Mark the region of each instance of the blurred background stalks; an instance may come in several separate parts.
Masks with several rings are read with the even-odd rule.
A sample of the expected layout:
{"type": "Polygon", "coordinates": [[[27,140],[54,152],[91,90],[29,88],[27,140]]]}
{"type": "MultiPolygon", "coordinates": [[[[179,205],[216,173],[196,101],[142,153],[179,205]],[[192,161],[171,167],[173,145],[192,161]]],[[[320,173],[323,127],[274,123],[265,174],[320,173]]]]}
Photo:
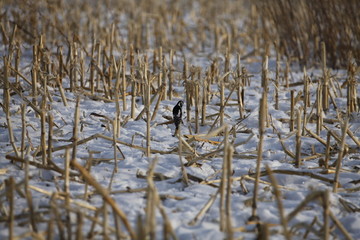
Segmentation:
{"type": "Polygon", "coordinates": [[[328,67],[336,68],[348,66],[348,59],[355,58],[358,65],[360,60],[360,15],[356,9],[360,9],[360,1],[354,0],[345,1],[335,0],[322,0],[316,1],[306,0],[302,1],[290,0],[278,0],[260,1],[256,1],[257,14],[260,21],[261,34],[263,39],[274,39],[278,44],[277,48],[289,58],[294,57],[298,58],[301,64],[309,66],[313,65],[319,66],[321,55],[321,42],[325,43],[327,54],[327,59],[328,67]]]}
{"type": "Polygon", "coordinates": [[[79,0],[70,1],[66,0],[43,1],[29,0],[4,0],[0,2],[1,9],[0,16],[2,44],[7,45],[11,39],[11,32],[16,24],[18,29],[16,36],[23,43],[35,44],[42,35],[47,43],[52,43],[56,45],[67,45],[74,40],[86,45],[91,43],[93,38],[109,43],[110,39],[111,24],[115,25],[115,37],[116,47],[120,49],[127,49],[132,44],[135,50],[153,49],[162,46],[167,53],[171,49],[176,51],[207,52],[225,51],[227,47],[231,53],[238,53],[242,56],[269,54],[269,48],[275,46],[275,50],[290,59],[299,61],[301,66],[321,66],[321,42],[325,42],[328,67],[336,68],[348,66],[349,59],[354,60],[359,64],[360,52],[360,1],[354,0],[343,1],[339,0],[320,0],[316,1],[308,0],[301,1],[289,0],[247,1],[186,0],[180,1],[150,0],[132,1],[128,0],[83,1],[79,0]]]}

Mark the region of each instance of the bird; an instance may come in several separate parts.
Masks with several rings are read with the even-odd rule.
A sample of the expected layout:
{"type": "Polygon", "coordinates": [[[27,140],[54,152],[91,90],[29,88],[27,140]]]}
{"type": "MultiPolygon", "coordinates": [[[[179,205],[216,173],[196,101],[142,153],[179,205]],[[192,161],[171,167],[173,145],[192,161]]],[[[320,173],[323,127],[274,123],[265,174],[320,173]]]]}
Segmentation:
{"type": "Polygon", "coordinates": [[[181,99],[174,107],[173,110],[173,119],[175,126],[175,136],[178,133],[180,124],[182,123],[182,107],[184,103],[181,99]]]}

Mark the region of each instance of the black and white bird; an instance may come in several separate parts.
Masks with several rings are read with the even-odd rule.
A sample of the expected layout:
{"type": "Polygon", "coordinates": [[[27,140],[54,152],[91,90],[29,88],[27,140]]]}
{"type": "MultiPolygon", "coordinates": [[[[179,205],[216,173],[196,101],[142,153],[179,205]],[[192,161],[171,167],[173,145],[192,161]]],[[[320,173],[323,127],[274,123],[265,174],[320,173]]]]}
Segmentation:
{"type": "Polygon", "coordinates": [[[182,107],[184,103],[181,99],[174,107],[173,110],[173,119],[175,126],[175,136],[178,133],[179,127],[182,122],[182,107]]]}

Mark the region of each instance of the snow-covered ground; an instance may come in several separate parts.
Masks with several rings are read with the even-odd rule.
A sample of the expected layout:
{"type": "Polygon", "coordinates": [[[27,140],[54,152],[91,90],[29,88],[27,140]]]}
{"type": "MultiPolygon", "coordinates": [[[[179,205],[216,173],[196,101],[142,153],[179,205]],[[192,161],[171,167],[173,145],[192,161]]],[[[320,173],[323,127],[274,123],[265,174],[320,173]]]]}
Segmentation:
{"type": "MultiPolygon", "coordinates": [[[[183,143],[181,160],[178,151],[179,139],[174,137],[175,125],[167,123],[172,116],[172,109],[179,100],[186,101],[183,73],[183,57],[187,60],[189,69],[193,66],[201,68],[201,79],[206,79],[206,74],[214,60],[218,61],[219,77],[224,76],[224,46],[230,42],[244,57],[241,63],[250,76],[250,85],[245,87],[244,118],[240,118],[236,92],[233,92],[224,111],[224,122],[230,130],[228,142],[233,146],[231,196],[231,225],[235,239],[255,239],[259,234],[256,225],[248,221],[252,214],[252,204],[259,137],[259,103],[261,96],[262,59],[253,56],[252,35],[243,31],[251,23],[254,19],[243,20],[241,11],[244,6],[233,1],[178,1],[159,1],[156,7],[147,6],[148,1],[140,1],[145,6],[130,6],[124,10],[122,0],[112,6],[95,1],[74,1],[61,2],[39,1],[33,7],[30,1],[23,7],[8,3],[4,4],[4,15],[14,11],[14,16],[23,14],[42,19],[32,31],[48,29],[46,34],[54,35],[51,43],[45,41],[51,61],[58,65],[57,46],[63,44],[64,61],[70,39],[87,40],[77,46],[85,60],[85,80],[90,77],[90,58],[83,50],[91,51],[93,33],[104,46],[114,22],[117,45],[113,54],[116,60],[124,55],[124,51],[138,36],[146,32],[148,49],[137,49],[141,54],[148,53],[151,72],[153,63],[151,58],[159,41],[164,44],[164,53],[166,66],[170,66],[168,48],[177,47],[174,58],[174,98],[160,101],[156,116],[151,122],[151,157],[146,156],[146,141],[147,122],[145,113],[139,120],[131,119],[131,95],[127,96],[127,109],[123,109],[120,99],[121,127],[115,147],[111,122],[116,116],[115,102],[101,100],[105,95],[101,92],[95,92],[96,98],[80,91],[69,92],[70,82],[68,74],[61,80],[68,106],[64,105],[59,89],[52,81],[47,88],[53,101],[47,100],[47,113],[53,116],[52,160],[59,169],[65,169],[66,150],[60,146],[67,146],[71,156],[76,103],[79,96],[79,116],[76,162],[84,166],[92,159],[90,174],[100,186],[108,190],[117,207],[122,210],[135,232],[146,219],[146,207],[150,200],[148,175],[151,164],[156,160],[154,183],[161,200],[162,213],[156,208],[156,239],[164,239],[164,212],[178,239],[224,239],[230,237],[220,230],[220,199],[219,190],[224,158],[224,133],[206,136],[220,111],[220,90],[217,84],[210,85],[210,99],[207,105],[205,125],[200,125],[196,141],[185,137],[195,132],[195,109],[193,105],[189,113],[185,112],[181,131],[191,150],[183,143]],[[66,24],[79,30],[79,35],[64,36],[61,31],[66,24]],[[183,180],[183,164],[189,179],[188,185],[183,180]],[[198,215],[212,199],[214,203],[202,214],[198,215]],[[167,8],[172,11],[167,16],[161,16],[167,8]],[[117,172],[113,172],[116,165],[114,151],[117,159],[117,172]],[[60,24],[49,28],[50,23],[60,24]],[[228,33],[235,38],[229,40],[228,33]],[[138,27],[135,22],[141,20],[138,27]]],[[[289,217],[306,199],[319,194],[317,198],[311,199],[287,222],[287,230],[291,232],[292,239],[322,239],[327,194],[329,193],[330,239],[360,238],[360,148],[347,134],[346,138],[347,150],[343,158],[339,178],[340,185],[337,192],[333,194],[334,166],[326,170],[322,163],[326,149],[322,143],[306,132],[301,138],[301,157],[304,161],[300,167],[295,167],[295,160],[284,151],[284,147],[291,153],[296,153],[296,132],[289,129],[291,89],[298,97],[295,109],[303,108],[303,72],[295,62],[291,67],[289,75],[290,89],[284,86],[285,82],[280,80],[279,95],[279,108],[275,110],[275,81],[276,61],[273,52],[269,59],[268,125],[265,130],[262,153],[261,172],[268,165],[277,181],[285,217],[289,217]]],[[[26,131],[24,159],[30,161],[28,188],[25,187],[26,170],[17,162],[11,162],[8,158],[15,155],[10,139],[4,105],[3,62],[1,58],[0,68],[0,239],[9,238],[11,202],[6,182],[11,176],[15,180],[14,203],[14,234],[18,239],[47,238],[50,232],[55,239],[69,239],[66,223],[70,223],[72,237],[78,236],[77,229],[86,237],[91,231],[94,239],[116,239],[116,222],[113,216],[113,209],[108,205],[104,215],[104,197],[86,182],[75,167],[71,168],[69,191],[71,201],[68,206],[62,198],[65,184],[64,175],[56,171],[42,168],[41,147],[41,120],[31,106],[27,105],[25,112],[26,131]],[[30,200],[25,197],[26,191],[31,193],[30,200]],[[51,220],[62,219],[62,224],[51,220]],[[35,217],[35,222],[31,223],[31,215],[35,217]],[[88,198],[83,198],[87,188],[88,198]]],[[[279,209],[270,178],[266,175],[261,177],[258,190],[257,213],[261,224],[268,226],[271,239],[285,239],[279,209]]],[[[347,99],[347,87],[341,88],[347,77],[347,70],[331,70],[330,75],[333,79],[335,89],[330,90],[336,106],[330,101],[330,109],[323,114],[325,126],[338,136],[342,135],[339,115],[346,119],[347,99]]],[[[22,130],[21,105],[26,102],[11,89],[10,111],[16,148],[21,148],[22,130]]],[[[19,70],[30,81],[33,56],[32,45],[20,42],[21,56],[19,70]]],[[[306,72],[310,78],[310,105],[306,113],[316,113],[315,103],[318,84],[323,74],[321,69],[309,68],[306,72]]],[[[349,115],[349,130],[360,140],[360,112],[349,115]]],[[[8,53],[9,47],[3,39],[7,30],[10,37],[13,23],[2,26],[1,49],[2,57],[8,53]]],[[[32,86],[19,76],[22,96],[31,101],[32,86]]],[[[338,159],[339,142],[332,136],[330,166],[338,159]]],[[[135,117],[144,109],[143,97],[137,97],[135,117]]],[[[236,55],[230,57],[230,72],[237,72],[236,55]]],[[[315,120],[306,123],[306,129],[316,132],[315,120]]],[[[19,27],[17,34],[25,34],[26,38],[34,34],[19,27]]],[[[324,128],[318,136],[326,142],[328,130],[324,128]]],[[[121,234],[130,238],[125,226],[121,223],[121,234]]],[[[151,117],[157,102],[157,96],[151,105],[151,117]]],[[[281,75],[283,79],[286,64],[281,62],[281,75]]],[[[12,71],[8,79],[15,84],[15,75],[12,71]]],[[[228,86],[225,90],[225,100],[230,93],[228,86]]],[[[49,126],[46,122],[46,142],[49,126]]],[[[220,128],[219,120],[213,130],[220,128]]],[[[41,96],[36,99],[40,107],[41,96]]],[[[126,92],[131,93],[131,83],[126,92]]],[[[230,82],[235,74],[229,74],[230,82]]],[[[156,68],[154,76],[160,72],[156,68]]],[[[128,60],[127,75],[130,68],[128,60]]]]}
{"type": "MultiPolygon", "coordinates": [[[[179,147],[178,138],[174,136],[174,124],[160,124],[168,121],[164,116],[172,117],[172,107],[180,100],[185,100],[185,92],[183,82],[177,81],[176,89],[177,95],[171,100],[161,101],[156,117],[151,123],[151,149],[163,151],[162,153],[152,153],[150,158],[146,157],[144,151],[128,145],[146,147],[146,126],[145,115],[139,120],[128,119],[130,112],[131,96],[127,98],[128,109],[121,112],[122,124],[118,140],[128,144],[117,143],[118,172],[115,173],[110,190],[111,196],[128,218],[132,227],[136,229],[138,216],[145,217],[147,179],[140,176],[145,176],[153,160],[157,159],[155,173],[166,177],[154,183],[162,198],[161,202],[174,231],[179,239],[223,239],[226,235],[220,231],[219,196],[207,212],[194,224],[189,224],[218,189],[219,181],[209,184],[205,182],[220,179],[223,160],[223,150],[213,157],[203,156],[207,153],[223,148],[223,145],[211,144],[207,142],[193,141],[191,145],[200,157],[196,164],[185,167],[189,176],[194,176],[205,181],[200,182],[191,178],[187,186],[181,181],[182,175],[178,151],[171,151],[179,147]]],[[[239,177],[254,173],[256,168],[256,151],[259,140],[258,122],[259,100],[261,96],[261,59],[242,63],[252,75],[250,85],[245,88],[245,97],[246,119],[239,119],[239,112],[236,104],[236,92],[230,97],[230,105],[225,108],[225,121],[230,128],[236,125],[237,134],[230,134],[229,139],[235,147],[233,159],[233,176],[231,202],[232,226],[235,230],[234,237],[252,239],[256,238],[255,225],[246,224],[251,214],[251,200],[253,195],[254,181],[248,178],[241,181],[248,190],[247,194],[240,184],[239,177]]],[[[282,202],[286,216],[292,211],[310,194],[317,191],[328,191],[330,195],[330,211],[339,220],[354,239],[360,238],[360,195],[358,187],[360,162],[359,148],[347,135],[346,142],[351,149],[342,160],[342,167],[339,178],[341,186],[337,193],[332,193],[333,185],[329,182],[305,175],[301,176],[290,174],[274,174],[280,187],[282,202]],[[354,191],[347,190],[355,187],[354,191]]],[[[70,144],[73,131],[76,97],[80,95],[80,106],[79,141],[99,133],[112,138],[112,126],[101,117],[96,117],[93,113],[100,114],[114,119],[116,111],[115,103],[109,103],[99,100],[94,100],[84,95],[70,92],[65,93],[69,106],[65,107],[57,88],[49,88],[53,101],[49,103],[49,111],[54,117],[53,147],[70,144]]],[[[312,173],[330,180],[334,180],[334,171],[324,175],[324,168],[319,166],[319,157],[306,161],[297,169],[294,160],[285,153],[274,127],[266,127],[263,148],[261,170],[267,165],[273,170],[289,170],[300,173],[312,173]]],[[[13,176],[16,183],[22,183],[26,172],[17,164],[5,159],[5,155],[14,155],[10,142],[5,113],[0,110],[0,239],[8,237],[7,217],[9,206],[6,196],[5,180],[13,176]]],[[[113,141],[98,137],[77,146],[76,160],[84,166],[92,153],[93,163],[90,174],[106,189],[109,185],[115,164],[113,141]]],[[[281,135],[287,149],[295,153],[296,134],[290,134],[289,125],[284,119],[289,119],[290,109],[290,91],[282,86],[279,90],[279,111],[274,108],[274,84],[270,82],[268,100],[269,114],[272,124],[281,135]]],[[[279,212],[272,187],[260,182],[257,211],[261,222],[273,224],[270,228],[272,237],[279,239],[283,238],[279,212]]],[[[306,231],[304,225],[308,226],[317,218],[313,228],[320,232],[323,221],[324,210],[320,200],[316,199],[307,204],[288,224],[288,230],[293,231],[293,238],[302,238],[306,231]]],[[[51,193],[63,191],[64,179],[60,173],[29,166],[30,185],[51,193]]],[[[40,143],[41,127],[39,119],[31,107],[26,106],[26,145],[30,150],[26,157],[31,161],[41,163],[41,157],[32,157],[40,143]]],[[[18,192],[15,196],[15,235],[19,236],[30,231],[28,202],[18,192]]],[[[31,188],[33,206],[35,212],[45,212],[39,216],[37,227],[39,231],[46,231],[51,196],[31,188]]],[[[10,109],[16,146],[20,146],[22,126],[20,106],[24,101],[16,94],[11,97],[10,109]]],[[[301,146],[302,158],[325,152],[325,146],[308,135],[304,135],[301,146]]],[[[70,198],[86,204],[83,198],[85,187],[84,181],[78,177],[72,177],[70,184],[70,198]]],[[[207,116],[219,113],[219,101],[218,86],[212,85],[213,94],[207,107],[207,116]]],[[[348,128],[359,138],[360,116],[353,113],[348,128]]],[[[191,108],[191,119],[185,119],[181,134],[189,134],[189,127],[194,132],[194,107],[191,108]]],[[[101,195],[94,193],[87,199],[88,204],[100,209],[104,201],[101,195]]],[[[64,168],[65,150],[53,152],[52,159],[60,168],[64,168]]],[[[339,111],[346,112],[346,89],[340,89],[342,96],[335,98],[339,111]]],[[[189,65],[196,65],[205,69],[209,67],[209,63],[206,59],[189,56],[189,65]]],[[[157,238],[162,239],[163,217],[157,213],[157,238]]],[[[304,76],[300,71],[292,70],[290,82],[300,82],[304,76]]],[[[207,134],[216,116],[208,119],[206,125],[200,127],[199,133],[207,134]]],[[[175,62],[175,79],[180,79],[182,72],[182,61],[175,62]]],[[[341,136],[341,132],[339,122],[324,124],[341,136]]],[[[330,237],[343,240],[344,236],[337,226],[330,237]]],[[[332,104],[325,117],[329,119],[338,119],[332,104]]],[[[346,78],[346,71],[334,72],[341,85],[346,78]]],[[[311,104],[315,101],[317,83],[313,83],[310,88],[311,92],[311,104]]],[[[184,155],[181,161],[186,165],[191,155],[183,144],[184,155]]],[[[317,80],[321,75],[321,71],[309,69],[307,73],[317,80]]],[[[30,99],[31,86],[22,83],[24,90],[23,94],[30,99]]],[[[76,207],[84,214],[94,216],[95,212],[84,207],[76,207]]],[[[84,219],[83,234],[87,234],[91,227],[90,221],[84,219]]],[[[271,58],[269,77],[274,79],[275,63],[271,58]]],[[[26,76],[30,76],[29,62],[23,64],[22,71],[26,76]]],[[[138,115],[144,106],[140,97],[136,104],[138,115]]],[[[114,219],[110,214],[107,220],[110,226],[115,227],[114,219]]],[[[73,231],[75,232],[77,220],[75,213],[72,217],[73,231]]],[[[308,123],[306,127],[315,132],[316,128],[315,123],[308,123]]],[[[327,132],[324,128],[319,136],[326,141],[327,132]]],[[[331,156],[330,165],[338,158],[335,151],[331,156]]],[[[210,139],[221,142],[224,137],[219,135],[210,139]]],[[[303,90],[303,85],[290,88],[298,92],[303,90]]],[[[315,239],[319,237],[310,232],[308,238],[315,239]]],[[[59,232],[58,228],[54,226],[54,235],[58,236],[59,232]]],[[[335,148],[338,144],[332,137],[331,143],[335,148]]],[[[235,58],[232,58],[232,70],[235,70],[235,58]]],[[[69,84],[66,77],[63,81],[64,88],[69,84]]],[[[302,100],[297,103],[296,108],[303,104],[302,100]]],[[[156,103],[156,99],[151,106],[152,112],[156,103]]],[[[270,181],[265,175],[261,180],[270,181]]],[[[59,209],[61,214],[65,213],[64,209],[59,209]]],[[[230,93],[226,88],[225,97],[230,93]]],[[[58,205],[62,206],[63,202],[59,200],[58,205]]],[[[89,186],[89,192],[95,190],[89,186]]],[[[113,232],[110,238],[116,238],[113,232]]],[[[9,80],[14,83],[14,76],[9,80]]],[[[330,227],[335,224],[330,220],[330,227]]],[[[0,97],[4,95],[0,89],[0,97]]],[[[100,234],[95,238],[102,238],[100,234]]]]}

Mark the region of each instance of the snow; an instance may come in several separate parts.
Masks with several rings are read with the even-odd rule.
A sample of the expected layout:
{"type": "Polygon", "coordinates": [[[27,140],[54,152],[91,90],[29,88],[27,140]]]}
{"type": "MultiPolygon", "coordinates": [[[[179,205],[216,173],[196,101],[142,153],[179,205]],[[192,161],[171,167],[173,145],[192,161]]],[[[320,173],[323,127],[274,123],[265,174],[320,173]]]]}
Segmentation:
{"type": "MultiPolygon", "coordinates": [[[[172,116],[171,109],[180,100],[185,98],[183,85],[179,83],[175,89],[182,95],[171,100],[162,100],[156,117],[151,123],[151,149],[169,151],[168,154],[154,154],[148,159],[143,151],[118,143],[117,146],[124,155],[124,160],[118,152],[118,170],[113,179],[111,190],[111,196],[125,213],[134,229],[139,215],[144,217],[146,204],[146,191],[115,193],[122,190],[134,190],[148,187],[147,180],[136,175],[146,175],[151,162],[157,157],[155,172],[166,176],[166,180],[154,181],[159,195],[178,196],[180,200],[169,197],[161,202],[176,234],[181,239],[223,239],[226,235],[219,230],[219,196],[205,215],[194,225],[189,225],[199,211],[216,192],[217,188],[191,180],[188,186],[180,181],[182,174],[178,151],[170,152],[178,146],[178,138],[172,136],[174,132],[174,125],[158,125],[167,121],[163,116],[172,116]]],[[[281,188],[283,206],[286,215],[295,209],[311,192],[329,190],[331,198],[331,210],[354,238],[360,238],[360,217],[359,213],[360,199],[360,191],[332,193],[332,184],[309,177],[285,174],[274,174],[281,188]],[[343,198],[357,206],[357,212],[347,212],[339,203],[339,198],[343,198]]],[[[235,140],[230,136],[236,146],[233,161],[234,178],[246,175],[256,170],[256,152],[258,141],[258,120],[259,100],[261,96],[261,63],[243,62],[250,74],[255,75],[251,79],[251,86],[245,88],[245,105],[247,118],[240,123],[241,128],[251,130],[244,133],[237,133],[235,140]],[[255,135],[250,138],[251,132],[255,135]]],[[[114,143],[99,137],[78,146],[76,158],[83,166],[89,158],[90,152],[94,152],[92,157],[100,161],[91,167],[91,174],[104,188],[108,188],[114,167],[114,143]]],[[[80,125],[79,140],[84,139],[98,133],[112,138],[111,124],[102,121],[103,119],[90,115],[94,113],[101,114],[113,119],[116,112],[115,103],[106,103],[80,95],[80,125]]],[[[0,238],[8,237],[6,214],[9,207],[5,195],[4,181],[12,175],[17,184],[24,179],[24,171],[4,157],[9,154],[13,155],[4,111],[0,111],[0,168],[8,171],[0,176],[0,198],[1,204],[0,238]]],[[[299,168],[294,168],[294,161],[286,155],[274,130],[270,127],[266,129],[262,157],[262,171],[267,164],[271,169],[278,169],[321,174],[317,159],[307,161],[299,168]]],[[[69,106],[65,107],[57,89],[49,89],[54,99],[50,104],[50,112],[54,118],[54,147],[69,144],[73,129],[76,94],[66,91],[69,106]]],[[[251,214],[251,205],[246,204],[252,198],[254,182],[250,180],[243,181],[250,192],[247,194],[242,191],[238,180],[232,183],[232,213],[233,227],[245,227],[249,232],[236,232],[235,237],[255,238],[254,226],[246,224],[251,214]]],[[[290,92],[281,87],[279,111],[274,109],[274,86],[270,83],[269,96],[269,112],[275,127],[285,141],[285,145],[290,151],[295,152],[295,135],[290,135],[288,123],[281,122],[280,119],[289,119],[290,103],[290,92]]],[[[59,173],[29,166],[30,179],[29,184],[51,193],[62,191],[65,181],[59,173]]],[[[279,212],[271,187],[261,182],[259,192],[258,213],[261,221],[273,224],[280,224],[279,212]]],[[[203,180],[221,179],[222,153],[218,156],[205,158],[198,161],[201,165],[186,167],[187,173],[203,180]]],[[[347,144],[357,150],[346,155],[343,160],[343,170],[340,174],[340,185],[345,188],[354,188],[359,186],[350,182],[360,178],[353,166],[359,166],[360,154],[353,141],[347,136],[347,144]]],[[[146,122],[142,119],[136,121],[131,119],[121,128],[119,140],[138,146],[146,147],[146,122]]],[[[27,138],[26,143],[31,149],[29,159],[38,162],[42,160],[31,155],[40,144],[40,121],[30,106],[26,107],[26,118],[28,135],[32,145],[27,138]]],[[[318,201],[313,201],[289,223],[289,227],[301,222],[310,224],[316,216],[321,223],[324,211],[318,201]]],[[[10,109],[16,145],[20,146],[22,128],[20,106],[24,102],[15,94],[11,99],[10,109]]],[[[302,140],[302,150],[303,156],[312,154],[312,147],[317,154],[325,152],[325,147],[312,137],[304,136],[302,140]]],[[[70,196],[82,202],[85,186],[81,179],[77,177],[70,184],[70,196]]],[[[33,206],[37,212],[49,205],[50,197],[32,189],[33,206]]],[[[228,106],[225,110],[225,122],[231,126],[238,122],[239,116],[237,108],[228,106]]],[[[219,147],[206,143],[194,142],[192,146],[199,155],[213,151],[219,147]]],[[[25,199],[15,194],[15,216],[27,211],[27,203],[25,199]]],[[[190,56],[190,63],[205,68],[209,67],[209,61],[201,57],[190,56]]],[[[355,113],[350,123],[350,129],[359,137],[360,118],[355,113]]],[[[53,160],[60,168],[64,167],[64,150],[53,153],[53,160]]],[[[103,199],[98,193],[89,198],[88,203],[99,208],[103,205],[103,199]]],[[[219,97],[213,97],[208,107],[208,114],[216,113],[218,109],[219,97]]],[[[344,110],[346,106],[346,91],[342,89],[343,97],[335,98],[340,110],[344,110]]],[[[21,225],[15,224],[16,236],[28,231],[28,224],[21,225]]],[[[127,97],[127,110],[120,113],[123,121],[130,113],[131,97],[127,97]]],[[[188,128],[195,126],[186,118],[182,130],[182,134],[189,134],[188,128]]],[[[156,218],[159,225],[157,229],[157,237],[162,238],[161,215],[157,213],[156,218]]],[[[294,72],[292,82],[302,81],[302,73],[294,72]]],[[[206,121],[210,124],[200,128],[201,133],[207,133],[214,119],[206,121]]],[[[340,135],[339,124],[326,124],[340,135]]],[[[315,100],[316,84],[311,87],[311,102],[315,100]]],[[[336,118],[333,106],[325,117],[336,118]]],[[[280,225],[272,228],[277,230],[276,238],[282,238],[280,225]]],[[[29,97],[30,86],[23,84],[24,94],[29,97]]],[[[270,76],[274,75],[274,61],[270,61],[270,76]]],[[[136,115],[145,107],[138,101],[136,115]]],[[[336,229],[334,238],[342,238],[343,234],[336,229]]],[[[39,230],[43,231],[47,229],[47,224],[39,224],[39,230]]],[[[303,229],[293,237],[302,239],[303,229]]],[[[216,136],[211,140],[222,141],[224,136],[216,136]]],[[[327,131],[323,130],[319,135],[325,140],[327,131]]],[[[313,131],[317,128],[310,122],[307,127],[313,131]]],[[[108,217],[109,225],[114,226],[114,218],[108,217]]],[[[334,179],[334,174],[322,175],[329,179],[334,179]]],[[[182,66],[178,61],[176,68],[181,72],[182,66]]],[[[330,163],[337,159],[337,154],[333,154],[330,163]]],[[[83,209],[84,213],[94,215],[92,211],[83,209]]],[[[301,86],[291,88],[297,91],[303,90],[301,86]]],[[[184,155],[181,160],[184,164],[188,161],[184,155]]],[[[195,114],[192,107],[190,115],[194,118],[195,114]]],[[[211,89],[219,91],[215,84],[211,89]]],[[[261,177],[262,180],[269,181],[268,177],[261,177]]],[[[76,224],[76,218],[73,214],[73,224],[76,224]]],[[[318,70],[314,70],[313,74],[319,74],[318,70]]],[[[151,110],[156,105],[154,100],[151,110]]],[[[90,226],[83,226],[88,231],[90,226]]],[[[65,77],[64,85],[68,84],[65,77]]],[[[4,95],[1,88],[0,95],[4,95]]],[[[226,90],[226,97],[230,90],[226,90]]],[[[29,62],[31,57],[27,54],[29,62]]],[[[316,237],[310,233],[311,238],[316,237]]]]}

